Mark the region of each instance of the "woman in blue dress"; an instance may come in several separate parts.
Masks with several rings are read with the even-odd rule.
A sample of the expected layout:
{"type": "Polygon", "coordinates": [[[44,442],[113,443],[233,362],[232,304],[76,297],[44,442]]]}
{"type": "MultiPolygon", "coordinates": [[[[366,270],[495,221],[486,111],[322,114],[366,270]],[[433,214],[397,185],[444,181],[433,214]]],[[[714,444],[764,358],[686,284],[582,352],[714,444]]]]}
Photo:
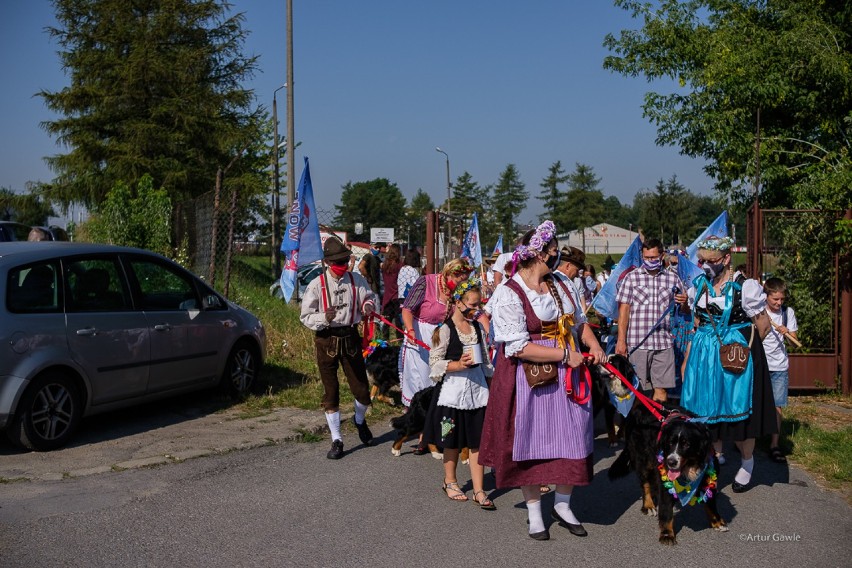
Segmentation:
{"type": "Polygon", "coordinates": [[[750,489],[754,463],[755,437],[776,433],[777,427],[773,412],[773,397],[762,341],[752,320],[765,310],[766,297],[759,282],[734,272],[731,266],[732,239],[713,236],[699,243],[698,257],[705,274],[696,278],[688,293],[697,327],[687,353],[681,401],[684,408],[706,419],[716,437],[716,451],[720,455],[722,439],[734,440],[742,456],[742,462],[732,485],[733,492],[739,493],[750,489]],[[722,368],[720,356],[720,343],[736,342],[750,347],[749,363],[742,373],[732,373],[722,368]]]}

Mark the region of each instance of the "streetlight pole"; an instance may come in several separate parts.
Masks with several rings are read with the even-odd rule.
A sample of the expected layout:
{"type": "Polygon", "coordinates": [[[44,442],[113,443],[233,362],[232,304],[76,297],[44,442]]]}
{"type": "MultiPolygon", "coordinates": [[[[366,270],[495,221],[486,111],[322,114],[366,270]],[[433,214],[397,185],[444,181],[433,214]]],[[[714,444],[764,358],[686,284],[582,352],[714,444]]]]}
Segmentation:
{"type": "Polygon", "coordinates": [[[439,147],[435,147],[437,152],[444,154],[446,161],[447,198],[447,236],[446,251],[447,259],[451,258],[452,238],[451,219],[451,191],[450,170],[448,154],[439,147]]]}
{"type": "Polygon", "coordinates": [[[274,127],[273,154],[273,185],[271,225],[272,233],[272,249],[271,253],[273,262],[274,270],[273,278],[277,278],[281,271],[280,259],[279,230],[280,208],[280,185],[279,162],[279,140],[278,127],[277,104],[276,96],[278,91],[286,87],[286,83],[274,90],[273,95],[272,111],[274,127]]]}
{"type": "Polygon", "coordinates": [[[294,131],[294,107],[293,90],[294,86],[293,67],[293,33],[292,0],[286,0],[286,30],[287,40],[286,61],[287,109],[288,133],[286,141],[287,163],[287,207],[288,213],[295,197],[295,163],[294,146],[295,142],[294,131]]]}

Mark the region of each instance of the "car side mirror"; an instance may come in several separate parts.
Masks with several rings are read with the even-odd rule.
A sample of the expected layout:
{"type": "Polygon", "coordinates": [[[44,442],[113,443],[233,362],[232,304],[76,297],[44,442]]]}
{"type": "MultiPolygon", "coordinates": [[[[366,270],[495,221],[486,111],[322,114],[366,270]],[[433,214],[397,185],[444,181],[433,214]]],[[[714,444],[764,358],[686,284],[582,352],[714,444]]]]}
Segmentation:
{"type": "Polygon", "coordinates": [[[204,309],[218,309],[223,307],[222,303],[220,299],[217,295],[213,294],[209,294],[204,297],[204,309]]]}

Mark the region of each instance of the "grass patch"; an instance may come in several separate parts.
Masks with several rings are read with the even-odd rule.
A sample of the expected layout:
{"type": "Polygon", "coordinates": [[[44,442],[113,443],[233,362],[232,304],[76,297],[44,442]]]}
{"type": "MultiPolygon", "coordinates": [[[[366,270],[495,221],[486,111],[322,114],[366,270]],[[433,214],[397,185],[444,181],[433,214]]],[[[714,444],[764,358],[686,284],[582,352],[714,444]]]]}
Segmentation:
{"type": "Polygon", "coordinates": [[[297,429],[297,431],[300,435],[296,442],[303,443],[317,443],[323,441],[325,437],[322,434],[306,430],[307,429],[297,429]]]}
{"type": "Polygon", "coordinates": [[[847,501],[852,505],[852,397],[836,393],[813,396],[790,397],[789,406],[785,409],[782,427],[782,445],[789,454],[789,458],[812,474],[826,487],[840,492],[847,501]]]}

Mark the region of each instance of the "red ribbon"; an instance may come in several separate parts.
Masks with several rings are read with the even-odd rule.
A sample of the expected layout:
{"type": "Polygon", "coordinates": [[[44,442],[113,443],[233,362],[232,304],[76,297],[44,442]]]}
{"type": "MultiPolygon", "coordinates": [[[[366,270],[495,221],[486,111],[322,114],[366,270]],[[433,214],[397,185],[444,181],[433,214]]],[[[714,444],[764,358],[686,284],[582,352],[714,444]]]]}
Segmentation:
{"type": "MultiPolygon", "coordinates": [[[[373,318],[378,319],[393,328],[400,332],[408,339],[408,335],[405,331],[396,326],[391,322],[376,312],[374,312],[369,316],[367,317],[366,321],[369,325],[369,340],[365,327],[365,332],[364,337],[366,341],[365,345],[369,344],[370,338],[371,340],[374,328],[373,318]]],[[[430,346],[414,337],[410,337],[418,345],[430,351],[430,346]]]]}
{"type": "MultiPolygon", "coordinates": [[[[649,398],[640,392],[610,363],[606,362],[604,366],[608,371],[612,373],[622,381],[633,393],[659,421],[663,422],[665,417],[658,411],[663,410],[663,406],[659,403],[649,398]]],[[[591,355],[587,353],[583,353],[583,357],[590,357],[591,355]]]]}

